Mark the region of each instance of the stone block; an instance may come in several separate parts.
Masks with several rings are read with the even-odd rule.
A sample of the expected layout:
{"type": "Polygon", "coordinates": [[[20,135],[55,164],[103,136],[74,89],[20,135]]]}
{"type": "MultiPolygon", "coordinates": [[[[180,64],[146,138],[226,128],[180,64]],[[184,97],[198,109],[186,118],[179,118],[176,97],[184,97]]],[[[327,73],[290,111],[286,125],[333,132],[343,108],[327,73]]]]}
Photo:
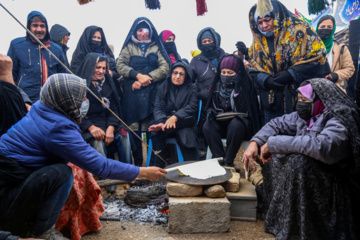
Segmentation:
{"type": "Polygon", "coordinates": [[[233,192],[227,192],[226,195],[231,204],[230,208],[230,212],[231,220],[250,221],[256,221],[256,214],[257,198],[254,186],[249,182],[245,179],[241,179],[241,187],[239,191],[235,193],[233,192]]]}
{"type": "Polygon", "coordinates": [[[227,198],[218,198],[216,199],[204,197],[188,197],[184,198],[174,197],[169,197],[169,216],[168,229],[169,233],[220,233],[229,231],[230,227],[230,203],[227,198]]]}
{"type": "Polygon", "coordinates": [[[240,174],[236,172],[232,172],[232,178],[225,183],[225,190],[228,192],[238,192],[240,188],[240,174]]]}
{"type": "Polygon", "coordinates": [[[205,195],[210,198],[222,198],[226,196],[226,193],[224,188],[220,185],[216,185],[212,186],[204,190],[205,195]]]}
{"type": "Polygon", "coordinates": [[[203,191],[203,187],[201,186],[184,184],[171,182],[167,184],[167,193],[169,196],[180,197],[193,197],[201,195],[203,191]]]}

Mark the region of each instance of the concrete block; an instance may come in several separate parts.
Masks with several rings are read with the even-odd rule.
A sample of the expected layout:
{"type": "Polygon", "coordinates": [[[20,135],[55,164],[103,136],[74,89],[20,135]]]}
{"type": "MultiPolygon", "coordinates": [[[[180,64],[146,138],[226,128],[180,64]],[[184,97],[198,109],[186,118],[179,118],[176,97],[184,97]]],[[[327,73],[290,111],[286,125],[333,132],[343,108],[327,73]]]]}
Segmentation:
{"type": "Polygon", "coordinates": [[[225,190],[228,192],[238,192],[240,188],[240,174],[236,172],[232,172],[232,178],[225,183],[225,190]]]}
{"type": "Polygon", "coordinates": [[[227,198],[216,198],[216,199],[204,197],[187,197],[183,198],[175,197],[169,197],[169,216],[168,229],[169,233],[217,233],[230,231],[230,203],[227,198]]]}
{"type": "Polygon", "coordinates": [[[170,183],[167,184],[167,193],[169,196],[180,197],[193,197],[201,195],[203,191],[203,188],[200,184],[199,186],[195,185],[189,185],[187,184],[170,182],[170,183]]]}
{"type": "Polygon", "coordinates": [[[231,204],[230,208],[230,212],[231,220],[248,221],[256,221],[256,214],[257,198],[254,186],[249,182],[245,178],[240,180],[241,187],[239,191],[235,193],[233,192],[227,192],[226,195],[231,204]]]}

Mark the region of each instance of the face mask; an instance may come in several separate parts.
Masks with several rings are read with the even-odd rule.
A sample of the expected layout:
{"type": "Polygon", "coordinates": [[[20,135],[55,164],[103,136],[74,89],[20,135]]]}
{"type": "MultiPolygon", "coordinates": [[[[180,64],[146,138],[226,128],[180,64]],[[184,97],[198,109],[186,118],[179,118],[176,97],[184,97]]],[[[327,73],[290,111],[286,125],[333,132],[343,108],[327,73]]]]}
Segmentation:
{"type": "Polygon", "coordinates": [[[80,115],[81,119],[85,117],[87,114],[89,107],[89,100],[85,100],[87,101],[82,102],[81,106],[79,110],[80,111],[80,115]]]}
{"type": "Polygon", "coordinates": [[[94,48],[99,48],[101,45],[101,41],[92,40],[92,42],[91,43],[94,48]]]}
{"type": "Polygon", "coordinates": [[[296,106],[296,110],[300,118],[306,121],[310,120],[312,116],[312,102],[302,102],[298,101],[296,106]]]}
{"type": "Polygon", "coordinates": [[[224,87],[229,88],[233,86],[233,84],[232,80],[233,80],[235,76],[225,75],[221,74],[220,79],[223,86],[224,84],[224,87]]]}
{"type": "Polygon", "coordinates": [[[274,35],[274,31],[270,32],[263,32],[260,28],[259,26],[258,28],[262,35],[264,35],[266,37],[272,37],[274,35]]]}
{"type": "Polygon", "coordinates": [[[318,35],[319,35],[321,39],[326,39],[332,34],[333,30],[334,29],[318,29],[318,35]]]}
{"type": "Polygon", "coordinates": [[[214,41],[213,43],[209,43],[209,44],[202,45],[202,49],[201,50],[205,52],[210,52],[214,50],[216,46],[214,41]]]}
{"type": "Polygon", "coordinates": [[[176,47],[175,42],[163,42],[163,44],[168,54],[169,53],[176,53],[177,51],[176,47]]]}

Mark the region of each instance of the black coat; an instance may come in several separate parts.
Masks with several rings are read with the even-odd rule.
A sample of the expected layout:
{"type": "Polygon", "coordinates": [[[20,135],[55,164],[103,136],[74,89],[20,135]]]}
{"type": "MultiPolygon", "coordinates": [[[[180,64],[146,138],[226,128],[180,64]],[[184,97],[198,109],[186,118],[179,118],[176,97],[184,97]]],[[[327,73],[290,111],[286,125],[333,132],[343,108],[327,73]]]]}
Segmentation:
{"type": "MultiPolygon", "coordinates": [[[[101,97],[106,97],[110,102],[110,109],[117,115],[121,118],[120,104],[117,90],[115,86],[114,81],[108,73],[105,74],[105,82],[103,86],[101,92],[101,96],[92,83],[92,79],[94,72],[95,67],[100,54],[96,53],[89,53],[84,59],[76,75],[87,80],[87,87],[101,99],[101,97]]],[[[83,132],[86,132],[88,128],[92,125],[99,127],[105,131],[107,127],[111,125],[115,127],[116,129],[120,127],[120,121],[109,111],[103,107],[103,106],[91,93],[87,92],[87,97],[90,103],[89,110],[86,116],[82,121],[80,126],[83,132]]]]}
{"type": "Polygon", "coordinates": [[[57,44],[62,48],[65,58],[65,63],[68,68],[69,66],[69,64],[67,56],[67,52],[69,48],[68,49],[67,45],[61,43],[62,38],[68,34],[70,35],[70,32],[64,27],[58,24],[54,24],[56,25],[53,25],[50,31],[50,36],[51,40],[57,44]]]}
{"type": "Polygon", "coordinates": [[[153,124],[165,123],[168,118],[174,115],[178,118],[176,125],[176,132],[177,140],[181,142],[185,147],[192,148],[197,147],[197,131],[198,103],[196,86],[192,84],[192,75],[190,67],[184,61],[176,61],[173,65],[166,80],[159,86],[155,100],[153,114],[153,124]],[[186,68],[186,77],[184,83],[180,86],[173,85],[171,81],[171,75],[172,69],[179,66],[186,68]]]}

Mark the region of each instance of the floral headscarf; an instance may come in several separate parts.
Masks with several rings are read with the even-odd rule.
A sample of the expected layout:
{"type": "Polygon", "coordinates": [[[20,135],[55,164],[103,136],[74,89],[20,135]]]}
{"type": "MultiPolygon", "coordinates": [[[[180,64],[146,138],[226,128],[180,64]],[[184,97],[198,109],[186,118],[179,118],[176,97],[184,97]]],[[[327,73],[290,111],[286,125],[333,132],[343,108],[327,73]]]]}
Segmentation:
{"type": "Polygon", "coordinates": [[[256,5],[251,8],[249,15],[249,19],[251,30],[253,34],[253,42],[249,50],[250,64],[258,71],[273,74],[286,70],[293,66],[313,62],[317,62],[324,65],[326,61],[326,49],[320,38],[310,26],[307,22],[301,20],[295,15],[288,11],[285,6],[276,0],[272,0],[274,21],[274,39],[276,59],[276,65],[277,69],[274,69],[266,37],[260,33],[254,16],[256,9],[256,5]]]}

